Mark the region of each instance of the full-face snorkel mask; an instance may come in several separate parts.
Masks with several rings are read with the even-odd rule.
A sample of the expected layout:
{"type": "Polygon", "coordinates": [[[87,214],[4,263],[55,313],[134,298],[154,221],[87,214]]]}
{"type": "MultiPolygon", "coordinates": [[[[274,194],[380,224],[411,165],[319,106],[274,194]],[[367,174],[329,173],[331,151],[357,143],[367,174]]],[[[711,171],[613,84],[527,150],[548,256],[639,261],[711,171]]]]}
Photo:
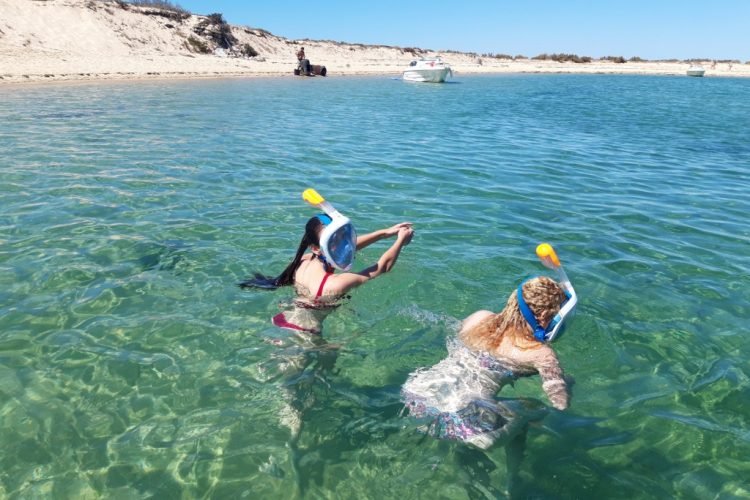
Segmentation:
{"type": "Polygon", "coordinates": [[[577,295],[559,260],[552,246],[547,243],[542,243],[537,247],[536,252],[543,265],[557,272],[560,283],[567,297],[560,310],[550,322],[546,328],[542,328],[538,323],[533,313],[523,298],[522,291],[523,282],[517,288],[517,297],[520,311],[533,330],[535,339],[541,342],[550,342],[561,336],[565,329],[567,323],[572,321],[577,303],[577,295]]]}
{"type": "Polygon", "coordinates": [[[325,226],[319,236],[319,244],[324,256],[329,263],[340,270],[347,271],[352,267],[355,256],[357,236],[350,219],[341,214],[315,190],[311,188],[304,191],[302,195],[304,200],[314,206],[324,211],[326,215],[317,216],[325,226]]]}

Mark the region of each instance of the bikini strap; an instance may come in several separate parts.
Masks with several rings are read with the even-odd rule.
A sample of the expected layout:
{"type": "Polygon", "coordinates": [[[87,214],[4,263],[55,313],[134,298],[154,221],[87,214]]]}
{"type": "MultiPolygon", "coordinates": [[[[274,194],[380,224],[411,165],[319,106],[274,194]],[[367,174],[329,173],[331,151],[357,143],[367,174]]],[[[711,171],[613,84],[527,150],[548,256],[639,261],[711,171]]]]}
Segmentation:
{"type": "Polygon", "coordinates": [[[322,263],[324,267],[325,272],[328,273],[332,273],[334,272],[334,268],[322,254],[318,254],[317,257],[322,263]]]}
{"type": "Polygon", "coordinates": [[[330,273],[326,273],[320,284],[318,291],[316,295],[316,299],[320,297],[321,297],[325,284],[327,280],[333,274],[331,271],[330,273]]]}

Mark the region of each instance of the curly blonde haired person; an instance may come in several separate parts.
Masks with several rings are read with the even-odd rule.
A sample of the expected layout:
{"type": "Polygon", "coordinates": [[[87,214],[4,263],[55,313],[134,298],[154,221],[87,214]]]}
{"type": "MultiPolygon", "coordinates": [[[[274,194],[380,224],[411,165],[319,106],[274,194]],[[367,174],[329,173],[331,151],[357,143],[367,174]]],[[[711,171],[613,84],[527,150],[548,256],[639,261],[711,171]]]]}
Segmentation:
{"type": "Polygon", "coordinates": [[[448,356],[432,367],[418,369],[409,376],[401,391],[406,413],[422,422],[422,429],[435,437],[463,441],[485,449],[501,437],[515,435],[528,417],[513,410],[514,403],[495,399],[495,395],[506,385],[521,377],[540,375],[543,389],[554,408],[561,410],[568,408],[570,397],[569,385],[550,342],[561,335],[566,317],[571,317],[577,302],[576,293],[558,262],[556,269],[561,277],[560,283],[548,277],[536,277],[523,282],[509,297],[503,309],[497,313],[487,310],[480,310],[470,315],[462,322],[457,337],[448,340],[448,356]]]}
{"type": "MultiPolygon", "coordinates": [[[[542,386],[553,406],[558,409],[566,409],[569,403],[569,390],[556,354],[550,345],[535,338],[533,330],[519,308],[518,294],[515,290],[509,297],[503,310],[498,313],[484,310],[475,312],[463,321],[459,336],[464,345],[472,350],[486,352],[520,376],[526,376],[538,373],[542,379],[542,386]]],[[[542,276],[526,281],[522,286],[523,298],[531,310],[540,327],[545,328],[560,310],[567,297],[562,286],[550,278],[542,276]]]]}

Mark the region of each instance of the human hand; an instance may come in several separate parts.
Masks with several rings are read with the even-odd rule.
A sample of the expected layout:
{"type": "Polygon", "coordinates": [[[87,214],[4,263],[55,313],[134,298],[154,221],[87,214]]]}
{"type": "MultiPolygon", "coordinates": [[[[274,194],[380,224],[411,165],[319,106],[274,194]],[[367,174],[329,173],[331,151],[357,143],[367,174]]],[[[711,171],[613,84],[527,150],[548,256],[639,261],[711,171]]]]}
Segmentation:
{"type": "Polygon", "coordinates": [[[408,245],[411,241],[414,235],[414,231],[413,227],[409,224],[410,225],[405,225],[400,228],[399,229],[397,238],[403,242],[403,246],[408,245]]]}
{"type": "Polygon", "coordinates": [[[402,222],[384,230],[386,236],[388,237],[398,235],[400,230],[404,227],[411,227],[413,223],[409,222],[402,222]]]}

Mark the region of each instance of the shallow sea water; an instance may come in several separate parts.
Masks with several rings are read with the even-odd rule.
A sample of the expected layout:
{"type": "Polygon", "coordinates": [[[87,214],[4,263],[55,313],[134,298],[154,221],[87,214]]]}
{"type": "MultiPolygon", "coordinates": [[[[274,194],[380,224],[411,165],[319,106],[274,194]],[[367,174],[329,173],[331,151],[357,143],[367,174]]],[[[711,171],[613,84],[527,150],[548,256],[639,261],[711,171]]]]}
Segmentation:
{"type": "MultiPolygon", "coordinates": [[[[19,498],[750,498],[750,277],[750,195],[750,81],[737,79],[587,75],[459,76],[449,85],[415,85],[388,78],[269,79],[46,85],[0,89],[0,497],[19,498]],[[519,280],[544,271],[533,252],[541,240],[555,245],[581,298],[575,323],[555,346],[565,370],[576,379],[571,407],[530,425],[519,473],[511,478],[503,445],[484,451],[423,436],[400,413],[399,389],[410,372],[443,359],[455,321],[478,309],[500,309],[519,280]],[[306,187],[315,187],[365,232],[409,220],[417,231],[393,272],[366,285],[326,321],[323,342],[299,342],[269,323],[291,291],[242,291],[235,284],[254,271],[278,274],[292,257],[312,211],[299,196],[306,187]]],[[[547,404],[537,377],[503,390],[500,396],[537,410],[547,404]]],[[[357,255],[360,268],[375,260],[388,245],[382,241],[357,255]]]]}

